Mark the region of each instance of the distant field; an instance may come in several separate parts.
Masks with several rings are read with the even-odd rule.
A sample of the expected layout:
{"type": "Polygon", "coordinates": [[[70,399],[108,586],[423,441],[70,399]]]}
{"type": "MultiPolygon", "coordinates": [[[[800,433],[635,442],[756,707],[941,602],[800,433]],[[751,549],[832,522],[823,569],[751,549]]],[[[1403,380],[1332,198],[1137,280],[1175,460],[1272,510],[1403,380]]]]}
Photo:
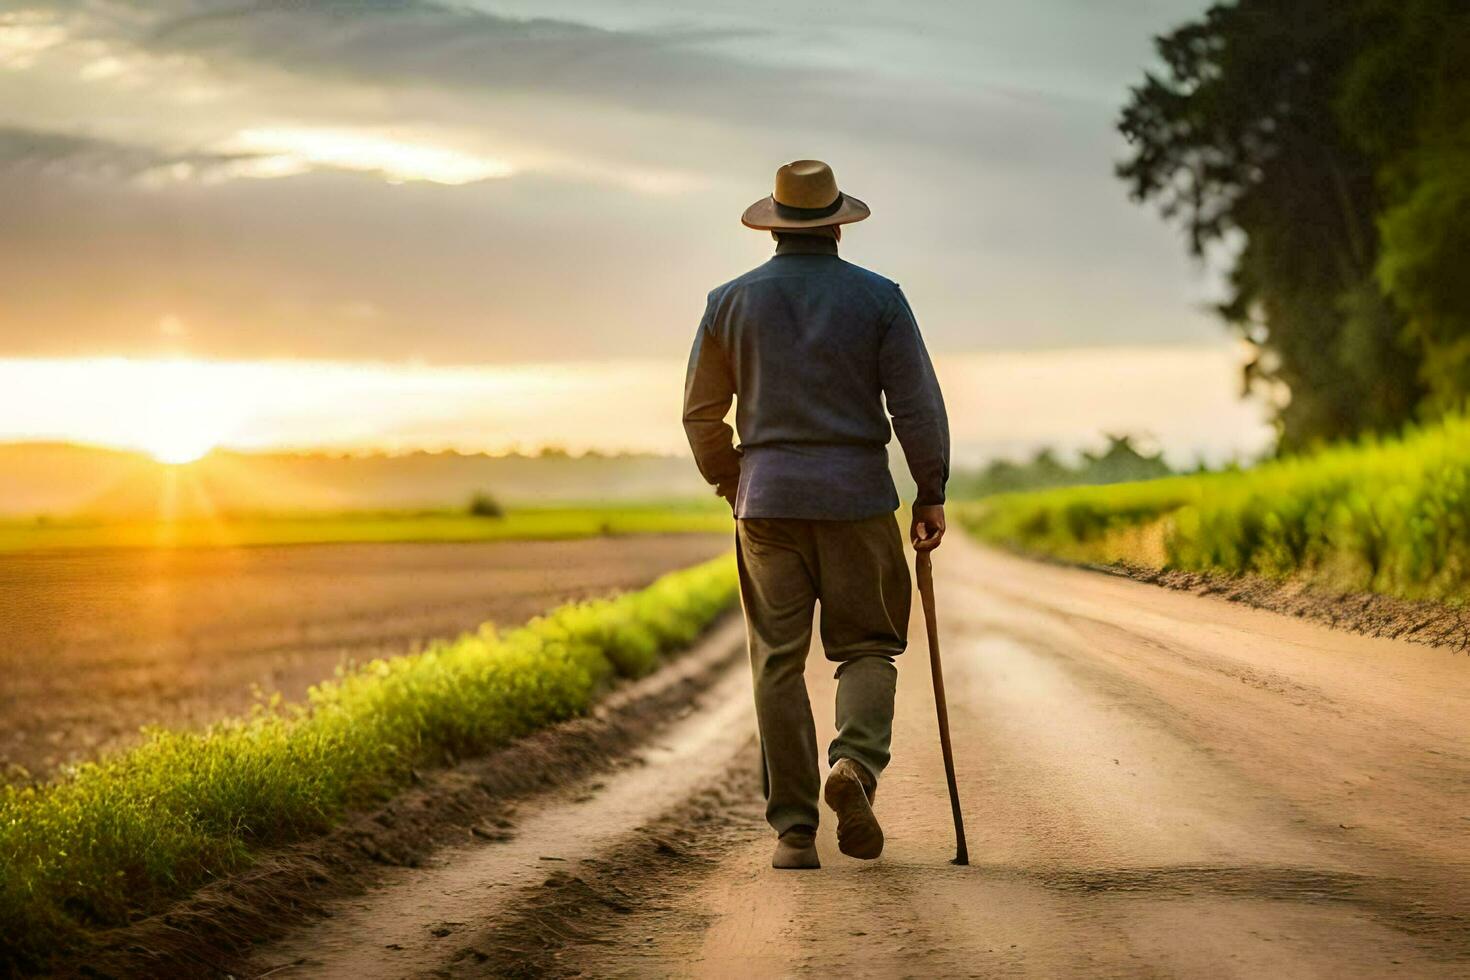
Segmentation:
{"type": "Polygon", "coordinates": [[[89,522],[85,521],[0,521],[0,552],[77,548],[203,547],[304,544],[522,540],[556,540],[603,536],[680,533],[724,533],[733,527],[728,507],[718,501],[663,504],[515,509],[500,518],[475,517],[462,512],[356,513],[334,515],[235,517],[221,520],[89,522]]]}
{"type": "Polygon", "coordinates": [[[1470,419],[1453,419],[1394,439],[1370,440],[1266,464],[1247,471],[1001,495],[964,507],[957,516],[980,537],[1015,549],[1078,561],[1307,580],[1339,592],[1379,592],[1405,599],[1470,600],[1470,419]]]}

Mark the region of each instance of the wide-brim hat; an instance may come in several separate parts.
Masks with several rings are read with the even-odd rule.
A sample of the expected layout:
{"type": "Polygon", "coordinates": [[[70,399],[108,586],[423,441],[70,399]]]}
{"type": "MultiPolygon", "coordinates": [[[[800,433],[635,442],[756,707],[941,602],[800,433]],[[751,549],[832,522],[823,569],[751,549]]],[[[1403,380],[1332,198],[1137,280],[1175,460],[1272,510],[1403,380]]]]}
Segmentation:
{"type": "Polygon", "coordinates": [[[869,218],[870,210],[864,202],[840,191],[832,170],[826,163],[816,160],[798,160],[780,167],[777,172],[773,194],[749,206],[740,219],[746,227],[759,230],[800,230],[856,222],[869,218]]]}

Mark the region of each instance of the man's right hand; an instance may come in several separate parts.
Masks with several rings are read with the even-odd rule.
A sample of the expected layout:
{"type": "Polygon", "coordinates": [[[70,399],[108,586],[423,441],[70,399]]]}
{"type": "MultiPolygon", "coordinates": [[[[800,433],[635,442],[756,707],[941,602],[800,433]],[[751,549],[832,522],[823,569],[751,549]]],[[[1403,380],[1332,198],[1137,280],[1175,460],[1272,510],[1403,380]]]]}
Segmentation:
{"type": "Polygon", "coordinates": [[[916,551],[929,551],[939,547],[946,528],[943,505],[915,505],[912,510],[911,543],[916,551]]]}

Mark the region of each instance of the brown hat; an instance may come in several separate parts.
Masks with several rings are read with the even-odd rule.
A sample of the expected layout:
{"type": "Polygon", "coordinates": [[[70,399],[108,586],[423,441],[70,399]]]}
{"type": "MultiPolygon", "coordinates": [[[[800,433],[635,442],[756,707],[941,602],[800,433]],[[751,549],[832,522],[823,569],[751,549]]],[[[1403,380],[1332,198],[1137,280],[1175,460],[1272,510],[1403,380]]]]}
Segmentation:
{"type": "Polygon", "coordinates": [[[742,224],[756,230],[799,230],[861,221],[870,215],[870,209],[861,201],[840,191],[831,168],[826,163],[815,160],[798,160],[780,167],[776,174],[774,193],[747,208],[741,218],[742,224]]]}

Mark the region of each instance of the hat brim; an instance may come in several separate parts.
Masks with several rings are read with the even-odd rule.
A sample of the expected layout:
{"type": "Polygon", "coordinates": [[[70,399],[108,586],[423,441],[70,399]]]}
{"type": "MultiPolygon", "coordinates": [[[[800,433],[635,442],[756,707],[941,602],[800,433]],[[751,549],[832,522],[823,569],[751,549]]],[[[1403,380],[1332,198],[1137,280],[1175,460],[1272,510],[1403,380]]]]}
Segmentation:
{"type": "Polygon", "coordinates": [[[769,196],[749,206],[742,215],[741,221],[746,227],[757,230],[799,230],[858,222],[868,218],[871,212],[867,205],[857,198],[844,194],[841,206],[833,214],[813,219],[791,219],[779,215],[774,197],[769,196]]]}

